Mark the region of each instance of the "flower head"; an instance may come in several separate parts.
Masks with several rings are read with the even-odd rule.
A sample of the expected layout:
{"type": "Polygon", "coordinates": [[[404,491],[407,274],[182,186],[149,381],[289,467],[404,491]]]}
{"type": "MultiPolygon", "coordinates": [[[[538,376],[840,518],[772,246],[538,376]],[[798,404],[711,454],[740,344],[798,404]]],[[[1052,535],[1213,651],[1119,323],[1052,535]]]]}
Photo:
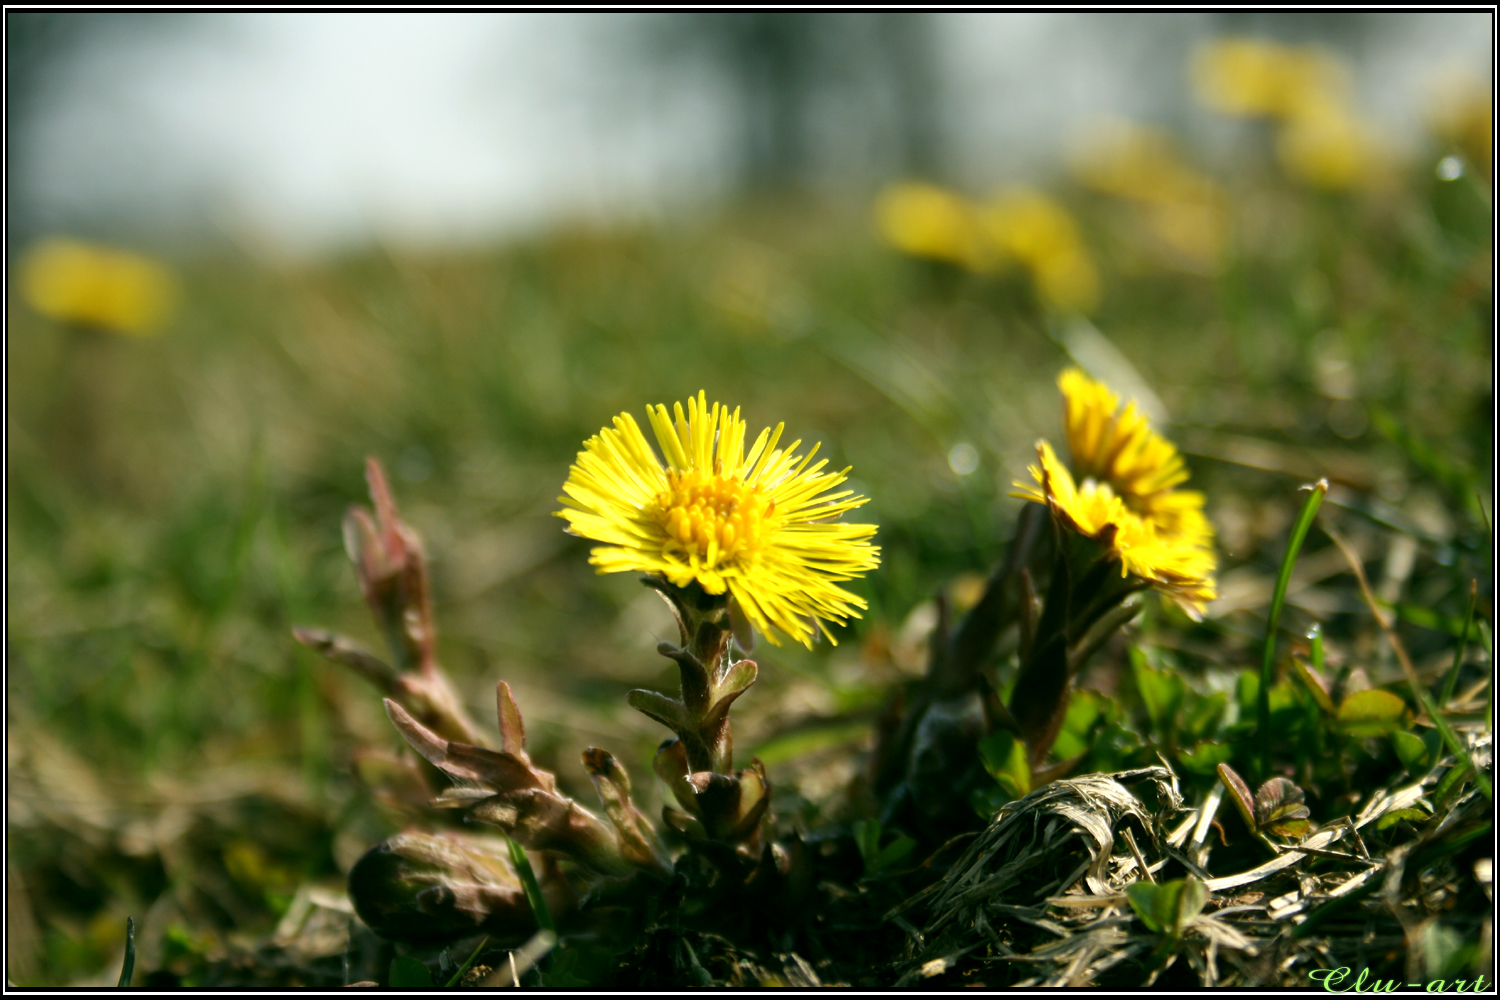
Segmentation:
{"type": "Polygon", "coordinates": [[[1020,497],[1048,505],[1067,528],[1107,544],[1122,563],[1122,572],[1139,577],[1175,597],[1187,610],[1198,614],[1215,595],[1213,575],[1217,563],[1212,550],[1213,530],[1203,512],[1204,498],[1200,492],[1176,489],[1189,478],[1184,461],[1174,445],[1154,432],[1133,401],[1121,410],[1118,396],[1106,386],[1074,368],[1064,371],[1057,381],[1065,399],[1065,426],[1073,468],[1070,474],[1046,442],[1038,444],[1039,464],[1030,468],[1035,483],[1016,483],[1020,497]]]}
{"type": "Polygon", "coordinates": [[[958,265],[980,273],[989,269],[994,255],[985,240],[985,234],[976,217],[975,207],[966,199],[943,188],[921,183],[902,183],[889,186],[879,196],[876,203],[877,221],[883,234],[891,244],[906,253],[958,265]]]}
{"type": "Polygon", "coordinates": [[[748,619],[774,643],[777,629],[811,647],[815,619],[843,623],[867,603],[837,585],[877,567],[879,549],[869,544],[877,526],[837,523],[834,518],[867,502],[850,491],[827,492],[845,481],[848,472],[824,472],[825,459],[812,464],[816,446],[803,458],[796,454],[800,441],[779,449],[783,425],[762,431],[746,451],[746,426],[738,410],[708,403],[703,392],[683,405],[648,407],[647,413],[666,464],[659,460],[629,412],[586,442],[570,472],[557,515],[568,521],[570,533],[607,543],[593,550],[590,561],[601,572],[639,571],[660,576],[677,588],[697,584],[710,595],[731,594],[748,619]]]}
{"type": "Polygon", "coordinates": [[[1038,292],[1045,301],[1063,310],[1089,312],[1097,304],[1099,292],[1098,274],[1072,216],[1063,205],[1039,191],[1022,186],[1002,192],[985,207],[983,216],[990,237],[1005,259],[1015,259],[1030,271],[1038,292]]]}
{"type": "Polygon", "coordinates": [[[1060,375],[1058,385],[1065,398],[1065,427],[1073,470],[1081,480],[1095,480],[1110,487],[1130,511],[1150,521],[1164,534],[1211,537],[1211,529],[1202,514],[1203,494],[1175,489],[1189,478],[1184,461],[1173,444],[1154,432],[1133,401],[1120,410],[1118,396],[1102,383],[1071,367],[1060,375]]]}
{"type": "Polygon", "coordinates": [[[1491,183],[1494,109],[1491,88],[1486,80],[1461,71],[1442,80],[1435,95],[1436,102],[1430,110],[1429,119],[1438,137],[1461,150],[1473,165],[1475,178],[1483,183],[1491,183]]]}
{"type": "Polygon", "coordinates": [[[1201,615],[1207,603],[1216,596],[1213,574],[1216,561],[1208,542],[1211,536],[1190,536],[1163,532],[1153,520],[1134,513],[1108,484],[1089,479],[1078,485],[1047,442],[1038,442],[1038,464],[1029,468],[1035,484],[1016,483],[1022,498],[1047,505],[1065,528],[1110,547],[1110,556],[1120,561],[1122,575],[1134,576],[1176,599],[1190,614],[1201,615]]]}
{"type": "Polygon", "coordinates": [[[1066,311],[1089,311],[1098,303],[1099,276],[1072,216],[1063,205],[1039,191],[1023,187],[1009,188],[982,205],[945,189],[922,183],[903,183],[890,186],[881,193],[876,204],[877,221],[888,242],[907,253],[962,266],[975,273],[997,273],[1017,265],[1029,272],[1039,296],[1050,305],[1066,311]]]}
{"type": "Polygon", "coordinates": [[[1310,103],[1284,125],[1278,134],[1276,149],[1279,160],[1288,173],[1306,183],[1329,190],[1344,190],[1379,183],[1385,155],[1371,129],[1342,101],[1329,99],[1310,103]]]}
{"type": "Polygon", "coordinates": [[[1135,202],[1142,223],[1169,264],[1193,272],[1213,272],[1227,238],[1230,219],[1229,200],[1221,186],[1186,162],[1169,133],[1123,120],[1102,122],[1085,135],[1071,157],[1074,175],[1087,186],[1099,192],[1135,202]]]}
{"type": "Polygon", "coordinates": [[[114,333],[142,336],[159,332],[174,311],[178,293],[176,279],[165,266],[149,258],[115,249],[63,239],[51,239],[29,250],[22,266],[21,285],[27,303],[41,315],[54,320],[91,326],[114,333]]]}
{"type": "Polygon", "coordinates": [[[1215,111],[1230,115],[1287,119],[1297,116],[1310,104],[1322,101],[1328,94],[1340,94],[1347,89],[1346,70],[1333,56],[1317,48],[1287,46],[1250,39],[1224,39],[1200,48],[1194,59],[1194,83],[1200,99],[1215,111]]]}
{"type": "Polygon", "coordinates": [[[1375,135],[1354,111],[1350,100],[1347,68],[1333,56],[1315,47],[1293,47],[1246,39],[1229,39],[1214,43],[1200,50],[1193,66],[1199,97],[1212,109],[1229,115],[1270,117],[1280,122],[1276,151],[1284,168],[1293,176],[1313,186],[1338,190],[1380,183],[1387,157],[1375,135]]]}

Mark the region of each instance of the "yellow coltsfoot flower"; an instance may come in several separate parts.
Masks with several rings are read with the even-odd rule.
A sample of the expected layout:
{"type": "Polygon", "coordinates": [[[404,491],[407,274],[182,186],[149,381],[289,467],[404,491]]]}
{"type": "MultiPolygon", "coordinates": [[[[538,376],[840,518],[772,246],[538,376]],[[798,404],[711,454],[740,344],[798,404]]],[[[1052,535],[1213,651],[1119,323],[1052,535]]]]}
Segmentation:
{"type": "Polygon", "coordinates": [[[1220,39],[1199,49],[1193,60],[1194,85],[1200,100],[1215,111],[1230,115],[1287,119],[1297,116],[1309,104],[1324,100],[1330,95],[1342,95],[1348,88],[1347,68],[1333,55],[1315,47],[1286,46],[1247,38],[1220,39]]]}
{"type": "Polygon", "coordinates": [[[960,195],[930,184],[907,182],[888,186],[878,197],[875,206],[877,221],[882,233],[890,244],[910,255],[948,262],[979,273],[991,270],[995,262],[995,252],[988,242],[975,205],[960,195]]]}
{"type": "Polygon", "coordinates": [[[26,302],[40,314],[52,320],[77,324],[128,336],[145,336],[160,332],[174,312],[179,296],[177,279],[165,265],[150,258],[117,249],[66,239],[49,239],[30,249],[23,260],[19,283],[26,302]]]}
{"type": "Polygon", "coordinates": [[[1047,442],[1038,442],[1038,464],[1029,467],[1035,484],[1016,483],[1021,498],[1047,505],[1065,528],[1109,547],[1111,557],[1120,561],[1122,575],[1131,575],[1172,597],[1189,613],[1198,617],[1216,594],[1213,573],[1217,565],[1207,536],[1174,535],[1161,531],[1153,521],[1134,513],[1109,484],[1089,479],[1078,485],[1047,442]]]}
{"type": "Polygon", "coordinates": [[[1133,402],[1121,409],[1119,396],[1075,367],[1062,372],[1057,383],[1065,398],[1065,427],[1072,464],[1071,474],[1045,442],[1038,444],[1039,465],[1031,467],[1034,483],[1016,482],[1020,497],[1048,505],[1068,529],[1108,544],[1121,561],[1123,572],[1138,577],[1174,597],[1190,613],[1199,615],[1215,596],[1213,530],[1204,512],[1203,494],[1177,488],[1189,478],[1185,463],[1175,446],[1155,432],[1133,402]]]}
{"type": "Polygon", "coordinates": [[[983,217],[989,237],[1000,253],[1001,261],[1014,260],[1030,271],[1039,296],[1050,305],[1069,312],[1091,312],[1099,300],[1099,279],[1097,269],[1088,251],[1073,217],[1061,203],[1039,191],[1017,186],[1001,193],[984,208],[983,217]]]}
{"type": "Polygon", "coordinates": [[[1120,411],[1119,397],[1103,384],[1074,367],[1062,372],[1057,383],[1065,398],[1065,427],[1074,474],[1083,481],[1093,480],[1109,486],[1131,512],[1150,522],[1158,532],[1168,536],[1191,538],[1206,546],[1211,543],[1212,529],[1203,513],[1204,496],[1198,492],[1175,489],[1189,478],[1185,464],[1176,447],[1152,429],[1133,401],[1120,411]]]}
{"type": "Polygon", "coordinates": [[[683,405],[647,407],[647,413],[666,464],[657,458],[631,414],[624,413],[586,442],[570,472],[557,516],[566,519],[570,533],[605,543],[593,550],[590,561],[602,572],[640,571],[657,576],[682,589],[697,583],[709,595],[730,594],[752,624],[776,644],[776,629],[811,647],[817,619],[841,624],[867,606],[864,600],[836,585],[876,568],[880,549],[870,544],[876,525],[838,523],[835,518],[868,502],[850,491],[828,492],[845,481],[848,472],[823,472],[826,459],[813,464],[816,446],[803,458],[796,454],[800,441],[778,448],[784,425],[762,431],[746,452],[746,428],[738,410],[707,402],[703,392],[683,405]]]}

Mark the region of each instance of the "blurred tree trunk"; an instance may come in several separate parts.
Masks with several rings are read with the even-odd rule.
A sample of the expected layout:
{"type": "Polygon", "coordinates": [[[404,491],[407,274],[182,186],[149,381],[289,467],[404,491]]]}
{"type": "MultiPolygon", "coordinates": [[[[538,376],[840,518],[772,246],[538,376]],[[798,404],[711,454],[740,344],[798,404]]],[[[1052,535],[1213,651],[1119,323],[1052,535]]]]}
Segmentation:
{"type": "Polygon", "coordinates": [[[814,179],[820,166],[831,164],[841,179],[867,182],[897,174],[931,175],[941,169],[941,124],[933,34],[928,14],[753,11],[667,15],[665,37],[675,55],[704,53],[727,84],[739,119],[736,158],[742,188],[755,192],[778,192],[803,186],[814,179]],[[840,157],[838,140],[857,152],[840,157]]]}

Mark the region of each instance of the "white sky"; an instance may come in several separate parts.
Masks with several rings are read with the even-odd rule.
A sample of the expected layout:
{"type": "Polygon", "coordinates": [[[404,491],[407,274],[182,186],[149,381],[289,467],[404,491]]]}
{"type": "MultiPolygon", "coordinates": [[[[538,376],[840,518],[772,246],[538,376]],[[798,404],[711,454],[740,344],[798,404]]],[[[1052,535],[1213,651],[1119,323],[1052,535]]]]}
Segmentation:
{"type": "MultiPolygon", "coordinates": [[[[25,196],[44,218],[64,226],[100,220],[117,228],[153,219],[159,229],[204,222],[285,251],[314,252],[375,237],[431,243],[479,241],[563,220],[690,211],[728,190],[734,133],[729,97],[716,76],[689,62],[650,66],[625,39],[638,22],[633,14],[200,14],[95,39],[49,75],[45,103],[24,145],[25,196]]],[[[1190,128],[1196,112],[1184,90],[1188,52],[1209,26],[1206,16],[1035,14],[952,14],[938,23],[939,81],[947,101],[944,121],[958,173],[979,186],[1055,162],[1079,122],[1104,114],[1126,114],[1190,128]]],[[[1488,77],[1492,52],[1489,14],[1415,16],[1355,55],[1360,102],[1396,139],[1414,133],[1436,77],[1459,66],[1488,77]]]]}

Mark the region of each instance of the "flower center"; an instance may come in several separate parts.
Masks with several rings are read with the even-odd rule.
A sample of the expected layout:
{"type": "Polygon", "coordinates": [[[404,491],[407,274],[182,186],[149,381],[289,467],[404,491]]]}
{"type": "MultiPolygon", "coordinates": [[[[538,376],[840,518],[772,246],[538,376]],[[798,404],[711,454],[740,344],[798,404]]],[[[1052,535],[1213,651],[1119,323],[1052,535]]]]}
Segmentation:
{"type": "Polygon", "coordinates": [[[766,499],[759,488],[748,486],[737,478],[691,470],[684,473],[667,471],[668,487],[657,495],[656,520],[668,536],[668,548],[684,550],[690,558],[708,568],[739,559],[752,560],[775,524],[772,518],[775,501],[766,499]]]}

